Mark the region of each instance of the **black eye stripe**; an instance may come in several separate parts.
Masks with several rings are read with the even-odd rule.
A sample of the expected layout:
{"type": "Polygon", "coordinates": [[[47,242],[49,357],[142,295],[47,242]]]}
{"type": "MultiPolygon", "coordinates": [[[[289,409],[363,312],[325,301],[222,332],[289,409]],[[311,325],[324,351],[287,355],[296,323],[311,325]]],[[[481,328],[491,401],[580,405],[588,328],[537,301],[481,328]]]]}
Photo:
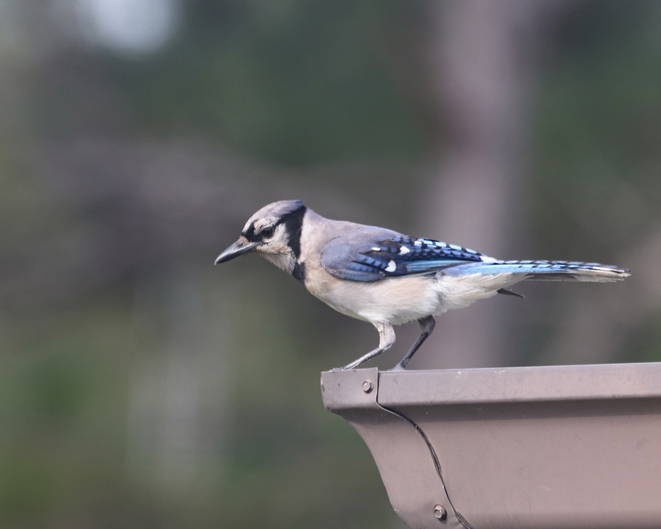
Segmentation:
{"type": "Polygon", "coordinates": [[[255,242],[259,240],[259,236],[256,235],[255,232],[254,224],[251,224],[242,234],[247,240],[251,242],[255,242]]]}
{"type": "Polygon", "coordinates": [[[255,231],[255,227],[252,223],[242,234],[247,239],[252,242],[256,241],[260,241],[264,237],[271,237],[275,232],[276,226],[270,226],[263,229],[258,233],[255,231]]]}

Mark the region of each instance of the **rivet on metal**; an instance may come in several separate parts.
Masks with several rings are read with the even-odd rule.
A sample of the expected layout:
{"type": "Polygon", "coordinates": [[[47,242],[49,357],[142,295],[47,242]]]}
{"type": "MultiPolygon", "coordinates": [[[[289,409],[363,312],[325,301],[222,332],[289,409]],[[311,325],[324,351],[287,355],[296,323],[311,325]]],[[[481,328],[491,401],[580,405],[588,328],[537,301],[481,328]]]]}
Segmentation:
{"type": "Polygon", "coordinates": [[[363,391],[366,393],[371,393],[374,388],[374,383],[370,380],[368,379],[363,382],[362,387],[363,391]]]}
{"type": "Polygon", "coordinates": [[[434,514],[435,517],[440,520],[444,520],[447,516],[447,513],[443,506],[440,505],[436,505],[433,510],[434,514]]]}

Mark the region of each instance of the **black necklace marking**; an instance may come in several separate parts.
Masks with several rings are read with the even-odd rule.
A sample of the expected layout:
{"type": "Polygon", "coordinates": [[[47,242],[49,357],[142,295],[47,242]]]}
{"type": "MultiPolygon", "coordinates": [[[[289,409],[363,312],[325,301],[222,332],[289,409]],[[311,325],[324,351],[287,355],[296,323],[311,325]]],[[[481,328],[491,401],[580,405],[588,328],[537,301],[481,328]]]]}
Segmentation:
{"type": "Polygon", "coordinates": [[[305,264],[304,262],[296,262],[296,263],[293,270],[292,271],[292,276],[296,279],[302,283],[304,283],[306,275],[305,264]]]}
{"type": "Polygon", "coordinates": [[[288,245],[292,250],[297,261],[300,257],[301,250],[300,245],[301,234],[303,219],[307,209],[305,206],[301,206],[301,207],[283,216],[280,222],[285,225],[286,231],[288,235],[288,245]]]}

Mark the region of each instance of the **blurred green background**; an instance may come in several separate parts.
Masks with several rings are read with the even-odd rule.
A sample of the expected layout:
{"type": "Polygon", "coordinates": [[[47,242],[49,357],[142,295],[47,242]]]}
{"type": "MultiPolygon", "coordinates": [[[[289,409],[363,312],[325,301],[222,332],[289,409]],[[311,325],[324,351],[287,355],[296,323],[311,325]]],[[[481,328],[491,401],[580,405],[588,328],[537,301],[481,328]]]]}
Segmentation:
{"type": "MultiPolygon", "coordinates": [[[[461,367],[660,360],[661,352],[661,112],[661,4],[655,1],[474,0],[325,2],[229,0],[0,0],[0,528],[404,528],[392,511],[371,456],[353,429],[321,406],[319,371],[346,364],[374,347],[378,338],[372,326],[341,316],[307,294],[296,281],[255,257],[213,268],[214,258],[233,241],[254,211],[273,200],[300,198],[322,215],[389,227],[406,233],[458,243],[498,257],[597,261],[631,267],[634,277],[620,285],[536,284],[519,286],[525,301],[501,296],[443,318],[410,368],[461,367]]],[[[397,346],[370,365],[391,368],[418,334],[416,324],[399,328],[397,346]]]]}

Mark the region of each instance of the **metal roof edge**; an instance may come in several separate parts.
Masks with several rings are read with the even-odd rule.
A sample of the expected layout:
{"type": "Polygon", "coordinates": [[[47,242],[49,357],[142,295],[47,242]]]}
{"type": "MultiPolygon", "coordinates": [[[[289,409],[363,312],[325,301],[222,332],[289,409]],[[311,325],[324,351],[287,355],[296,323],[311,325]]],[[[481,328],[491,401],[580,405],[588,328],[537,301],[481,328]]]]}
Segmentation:
{"type": "Polygon", "coordinates": [[[573,365],[496,368],[393,371],[379,372],[379,386],[378,403],[384,406],[399,406],[494,403],[511,402],[537,402],[544,401],[646,398],[661,397],[661,363],[645,363],[573,365]]]}

